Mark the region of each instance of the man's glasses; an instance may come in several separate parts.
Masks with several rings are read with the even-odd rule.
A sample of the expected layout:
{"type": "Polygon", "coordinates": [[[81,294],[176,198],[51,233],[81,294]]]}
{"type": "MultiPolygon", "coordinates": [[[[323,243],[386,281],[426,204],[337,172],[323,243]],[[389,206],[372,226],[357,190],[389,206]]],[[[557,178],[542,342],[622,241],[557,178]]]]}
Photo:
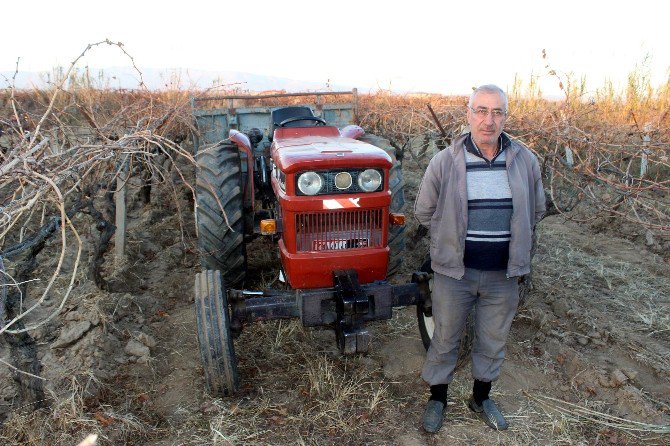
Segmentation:
{"type": "Polygon", "coordinates": [[[476,117],[481,119],[486,118],[490,113],[494,119],[502,119],[507,113],[506,111],[499,109],[489,109],[482,107],[475,108],[469,107],[472,112],[476,117]]]}

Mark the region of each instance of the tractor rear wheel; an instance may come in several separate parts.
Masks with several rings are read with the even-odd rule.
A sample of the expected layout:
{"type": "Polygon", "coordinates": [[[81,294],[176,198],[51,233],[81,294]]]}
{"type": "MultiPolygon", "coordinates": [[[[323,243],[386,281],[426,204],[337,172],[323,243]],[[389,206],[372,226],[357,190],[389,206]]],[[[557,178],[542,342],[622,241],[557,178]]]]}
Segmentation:
{"type": "Polygon", "coordinates": [[[235,145],[227,144],[220,144],[212,148],[197,152],[196,191],[196,214],[199,246],[201,255],[202,268],[221,271],[226,284],[230,286],[238,286],[245,280],[247,259],[244,241],[244,220],[242,176],[239,151],[235,145]]]}
{"type": "MultiPolygon", "coordinates": [[[[396,149],[390,144],[389,140],[372,134],[365,134],[359,140],[375,146],[384,150],[391,158],[393,163],[390,170],[389,181],[389,188],[391,192],[391,200],[390,211],[396,213],[401,213],[405,205],[404,188],[404,183],[400,161],[396,158],[396,149]]],[[[389,264],[387,270],[387,278],[393,275],[401,268],[406,236],[404,226],[390,226],[388,243],[390,250],[389,264]]]]}
{"type": "MultiPolygon", "coordinates": [[[[456,368],[460,368],[468,362],[472,349],[472,345],[474,338],[474,321],[475,309],[473,309],[466,321],[466,325],[461,340],[456,368]]],[[[432,312],[427,312],[423,305],[417,305],[417,314],[419,330],[424,347],[427,351],[429,349],[435,328],[432,312]]],[[[419,271],[433,274],[429,258],[422,266],[419,271]]],[[[429,281],[429,286],[432,293],[433,285],[432,276],[429,281]]]]}
{"type": "Polygon", "coordinates": [[[215,396],[230,395],[239,389],[239,378],[231,330],[225,286],[219,271],[206,270],[196,275],[195,284],[195,308],[199,345],[206,384],[211,394],[215,396]]]}

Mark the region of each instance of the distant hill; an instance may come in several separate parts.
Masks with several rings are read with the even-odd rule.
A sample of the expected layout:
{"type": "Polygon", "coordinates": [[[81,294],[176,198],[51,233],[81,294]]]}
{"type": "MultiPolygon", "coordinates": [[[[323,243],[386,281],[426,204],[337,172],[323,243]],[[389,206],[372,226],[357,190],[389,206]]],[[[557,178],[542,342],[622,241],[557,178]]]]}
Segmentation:
{"type": "MultiPolygon", "coordinates": [[[[350,90],[355,86],[349,85],[334,85],[323,82],[317,82],[231,71],[211,71],[177,68],[165,69],[141,68],[141,77],[146,87],[151,90],[170,88],[186,89],[191,88],[204,89],[216,87],[227,89],[234,89],[254,91],[279,90],[285,90],[290,92],[312,90],[350,90]]],[[[113,67],[104,69],[90,68],[79,68],[74,77],[77,83],[89,83],[95,87],[104,88],[136,89],[140,87],[140,74],[134,69],[130,67],[113,67]]],[[[36,87],[44,87],[63,77],[63,68],[57,68],[49,72],[20,72],[15,75],[15,86],[20,89],[26,89],[36,87]]],[[[15,73],[2,70],[0,74],[0,83],[4,89],[10,86],[15,73]]]]}

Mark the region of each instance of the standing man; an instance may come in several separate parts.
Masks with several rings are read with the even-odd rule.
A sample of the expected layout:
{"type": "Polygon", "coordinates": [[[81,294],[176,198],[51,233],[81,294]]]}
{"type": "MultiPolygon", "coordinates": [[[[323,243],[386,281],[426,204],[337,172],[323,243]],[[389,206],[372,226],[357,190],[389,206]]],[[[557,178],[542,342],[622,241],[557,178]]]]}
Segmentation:
{"type": "Polygon", "coordinates": [[[507,429],[508,424],[489,394],[492,382],[498,379],[505,352],[505,343],[518,303],[518,280],[530,272],[531,252],[534,228],[545,212],[545,199],[538,160],[526,147],[502,132],[509,111],[506,93],[494,85],[484,85],[474,90],[469,100],[467,114],[470,132],[456,139],[452,145],[433,157],[424,175],[415,204],[415,214],[418,221],[429,229],[431,265],[433,270],[432,308],[435,330],[421,376],[430,386],[431,396],[423,417],[423,425],[426,432],[436,433],[442,425],[446,408],[448,384],[452,381],[462,335],[468,314],[475,307],[475,334],[472,353],[473,394],[468,403],[469,408],[480,415],[488,425],[499,430],[507,429]]]}

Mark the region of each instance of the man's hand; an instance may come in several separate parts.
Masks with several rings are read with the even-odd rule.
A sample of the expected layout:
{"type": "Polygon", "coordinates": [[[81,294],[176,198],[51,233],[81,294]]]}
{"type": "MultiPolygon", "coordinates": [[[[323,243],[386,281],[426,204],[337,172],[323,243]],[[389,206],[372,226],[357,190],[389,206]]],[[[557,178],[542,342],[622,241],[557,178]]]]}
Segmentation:
{"type": "Polygon", "coordinates": [[[428,234],[428,227],[419,224],[414,234],[410,236],[406,244],[406,247],[411,250],[415,249],[416,246],[420,240],[428,234]]]}

